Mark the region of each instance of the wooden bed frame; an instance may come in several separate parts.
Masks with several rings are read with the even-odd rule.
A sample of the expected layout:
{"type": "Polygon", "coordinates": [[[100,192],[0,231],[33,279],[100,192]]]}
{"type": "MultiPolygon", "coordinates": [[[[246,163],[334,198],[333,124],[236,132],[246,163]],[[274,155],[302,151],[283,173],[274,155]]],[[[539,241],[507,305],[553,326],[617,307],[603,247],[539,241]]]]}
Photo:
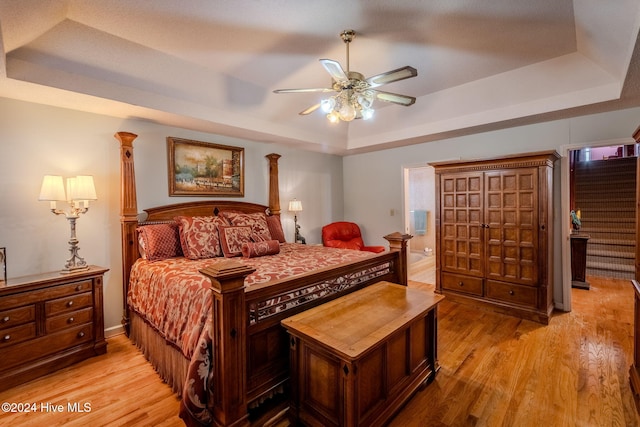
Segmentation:
{"type": "MultiPolygon", "coordinates": [[[[230,259],[217,263],[200,271],[211,280],[213,296],[213,382],[212,386],[213,402],[210,408],[216,426],[237,426],[263,423],[273,416],[286,410],[286,400],[265,413],[250,420],[249,409],[258,406],[277,392],[288,388],[288,337],[280,323],[282,319],[345,294],[383,280],[407,285],[407,242],[412,236],[395,232],[384,237],[389,242],[390,251],[347,266],[331,269],[326,269],[268,286],[255,285],[245,289],[244,278],[255,270],[230,259]],[[261,314],[258,309],[261,303],[287,294],[297,290],[302,296],[284,311],[274,314],[261,314]],[[339,283],[348,289],[326,296],[313,298],[313,288],[324,283],[339,283]],[[378,268],[379,276],[363,281],[362,273],[378,268]]],[[[120,131],[114,136],[121,144],[121,209],[123,305],[124,312],[122,324],[130,335],[130,315],[127,299],[130,269],[139,256],[136,229],[139,224],[134,169],[133,142],[137,135],[120,131]]],[[[177,215],[197,216],[212,215],[219,210],[232,210],[246,212],[265,212],[270,215],[280,215],[278,180],[278,154],[269,154],[269,206],[238,201],[209,200],[183,203],[147,209],[145,222],[172,220],[177,215]]]]}

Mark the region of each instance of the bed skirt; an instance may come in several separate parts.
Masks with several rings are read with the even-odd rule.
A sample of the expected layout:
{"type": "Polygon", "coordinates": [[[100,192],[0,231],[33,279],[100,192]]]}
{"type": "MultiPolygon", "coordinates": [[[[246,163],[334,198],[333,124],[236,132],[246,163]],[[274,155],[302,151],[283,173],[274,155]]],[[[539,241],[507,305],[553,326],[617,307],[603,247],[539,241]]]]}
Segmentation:
{"type": "Polygon", "coordinates": [[[135,345],[140,349],[147,360],[149,361],[160,376],[172,389],[181,398],[185,379],[187,376],[189,361],[182,353],[182,352],[167,342],[158,332],[139,316],[135,312],[131,312],[130,319],[130,338],[135,345]]]}

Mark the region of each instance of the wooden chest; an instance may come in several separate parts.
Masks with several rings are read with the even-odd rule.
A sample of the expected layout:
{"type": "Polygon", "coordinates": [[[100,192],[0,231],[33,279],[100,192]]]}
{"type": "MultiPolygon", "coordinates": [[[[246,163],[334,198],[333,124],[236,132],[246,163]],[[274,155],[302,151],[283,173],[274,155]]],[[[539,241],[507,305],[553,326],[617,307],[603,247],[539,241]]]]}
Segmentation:
{"type": "Polygon", "coordinates": [[[443,296],[386,282],[380,282],[369,287],[286,319],[281,322],[290,334],[290,349],[292,397],[291,412],[294,423],[300,422],[310,426],[381,426],[391,418],[418,388],[434,378],[437,370],[437,305],[443,296]]]}

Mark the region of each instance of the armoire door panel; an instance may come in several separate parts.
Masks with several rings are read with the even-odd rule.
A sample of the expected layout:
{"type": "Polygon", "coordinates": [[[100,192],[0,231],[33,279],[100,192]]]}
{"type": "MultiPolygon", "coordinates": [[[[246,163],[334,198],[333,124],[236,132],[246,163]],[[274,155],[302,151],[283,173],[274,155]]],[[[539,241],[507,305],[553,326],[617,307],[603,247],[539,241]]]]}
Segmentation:
{"type": "Polygon", "coordinates": [[[487,253],[492,254],[487,260],[488,277],[497,280],[502,280],[522,284],[534,284],[537,280],[535,262],[536,253],[526,249],[536,246],[537,230],[537,200],[533,186],[537,181],[538,168],[519,168],[494,171],[485,173],[485,185],[487,189],[487,195],[486,216],[489,220],[489,237],[487,241],[487,253]]]}
{"type": "Polygon", "coordinates": [[[483,236],[484,232],[483,223],[483,179],[481,173],[462,173],[443,178],[440,185],[442,210],[441,211],[441,242],[443,251],[441,261],[441,266],[444,270],[473,275],[482,275],[484,270],[483,255],[484,249],[483,236]]]}
{"type": "Polygon", "coordinates": [[[443,196],[443,207],[448,208],[454,207],[455,206],[454,201],[455,199],[453,194],[446,194],[444,195],[443,196]]]}

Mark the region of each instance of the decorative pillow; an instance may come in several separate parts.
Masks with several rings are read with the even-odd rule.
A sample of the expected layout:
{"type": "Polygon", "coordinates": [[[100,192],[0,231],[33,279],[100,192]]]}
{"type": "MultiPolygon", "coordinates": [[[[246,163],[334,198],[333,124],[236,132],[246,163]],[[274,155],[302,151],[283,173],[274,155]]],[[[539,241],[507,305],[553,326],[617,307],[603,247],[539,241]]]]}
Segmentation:
{"type": "Polygon", "coordinates": [[[279,243],[286,243],[285,237],[280,218],[280,215],[270,215],[266,217],[267,225],[272,239],[278,240],[279,243]]]}
{"type": "Polygon", "coordinates": [[[251,242],[251,238],[252,230],[250,226],[220,226],[219,228],[222,251],[225,257],[231,257],[240,256],[242,253],[242,244],[251,242]]]}
{"type": "Polygon", "coordinates": [[[247,258],[251,258],[263,256],[268,255],[272,255],[276,254],[280,252],[280,243],[276,240],[270,240],[266,241],[254,242],[242,243],[242,255],[247,258]]]}
{"type": "Polygon", "coordinates": [[[174,219],[179,225],[180,242],[184,256],[190,259],[197,259],[217,257],[222,255],[218,227],[225,225],[224,219],[214,216],[197,216],[193,217],[179,216],[174,219]]]}
{"type": "Polygon", "coordinates": [[[250,237],[252,242],[262,242],[270,240],[269,236],[262,234],[258,234],[252,233],[250,237]]]}
{"type": "Polygon", "coordinates": [[[160,260],[168,258],[182,256],[183,254],[180,244],[178,225],[175,223],[166,223],[161,224],[150,224],[137,227],[139,238],[140,252],[142,257],[151,261],[160,260]]]}
{"type": "Polygon", "coordinates": [[[260,212],[248,214],[229,211],[223,211],[222,214],[233,226],[250,226],[253,234],[264,236],[266,240],[271,240],[272,237],[267,224],[267,218],[265,214],[260,212]]]}

